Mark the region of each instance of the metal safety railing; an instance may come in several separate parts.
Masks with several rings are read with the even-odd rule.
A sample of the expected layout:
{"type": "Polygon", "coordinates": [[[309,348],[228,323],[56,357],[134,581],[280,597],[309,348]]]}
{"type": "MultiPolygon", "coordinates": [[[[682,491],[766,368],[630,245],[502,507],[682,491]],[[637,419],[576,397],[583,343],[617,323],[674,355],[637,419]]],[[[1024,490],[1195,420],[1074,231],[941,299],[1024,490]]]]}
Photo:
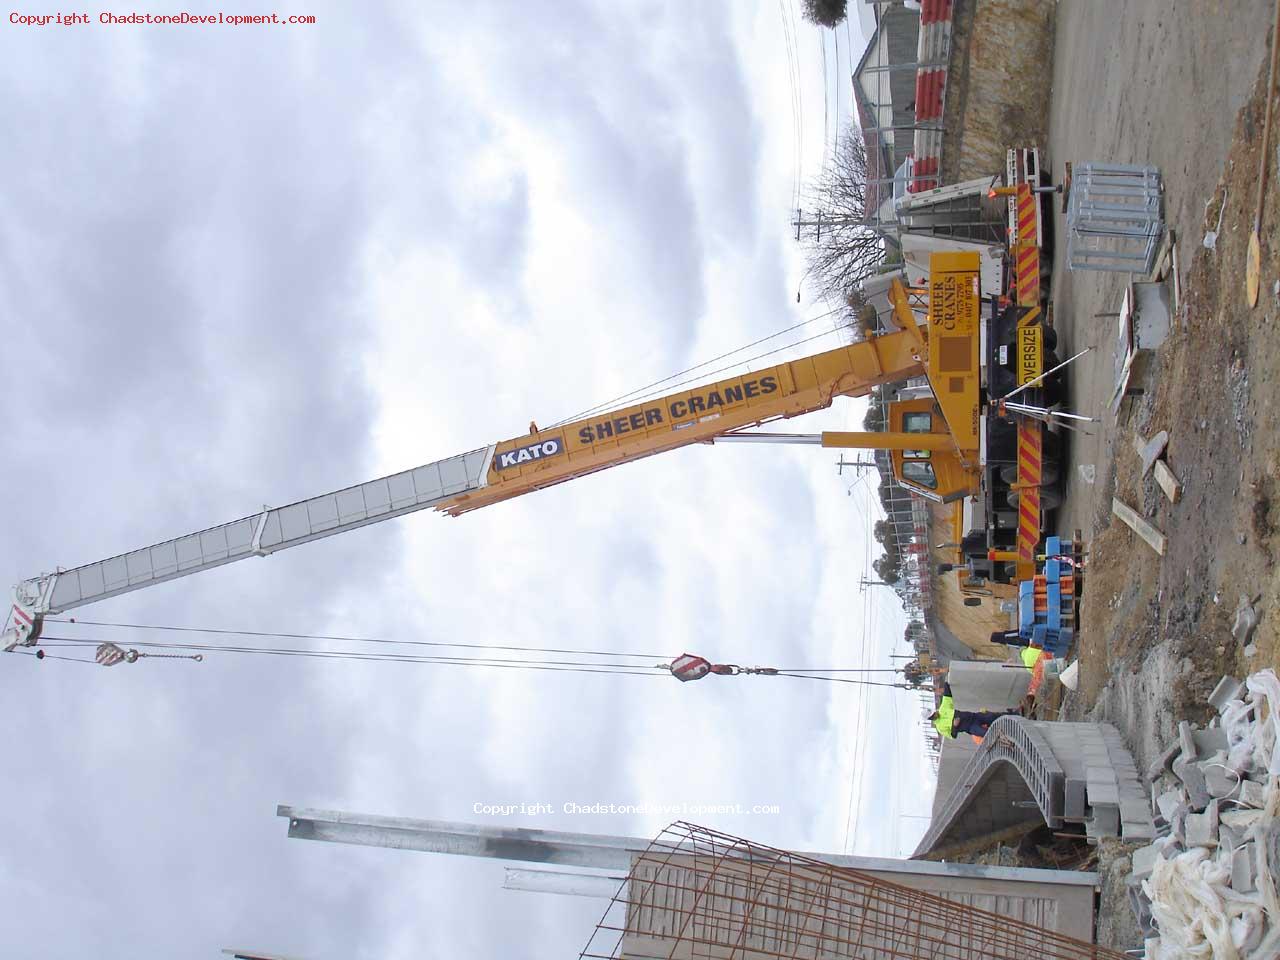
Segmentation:
{"type": "Polygon", "coordinates": [[[1165,230],[1162,209],[1163,187],[1159,169],[1149,166],[1085,163],[1074,166],[1072,171],[1067,215],[1068,261],[1070,269],[1133,273],[1150,273],[1165,230]]]}

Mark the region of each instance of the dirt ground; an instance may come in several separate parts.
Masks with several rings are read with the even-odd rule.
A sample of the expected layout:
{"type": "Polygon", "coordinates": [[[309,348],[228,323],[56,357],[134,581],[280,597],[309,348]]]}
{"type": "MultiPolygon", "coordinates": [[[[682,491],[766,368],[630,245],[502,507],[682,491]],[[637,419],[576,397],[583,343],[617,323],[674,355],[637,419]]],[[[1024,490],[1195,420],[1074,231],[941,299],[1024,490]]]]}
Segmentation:
{"type": "MultiPolygon", "coordinates": [[[[1079,650],[1081,685],[1063,704],[1062,719],[1106,720],[1122,729],[1142,769],[1176,734],[1177,720],[1207,717],[1204,699],[1223,672],[1241,676],[1264,666],[1280,666],[1280,577],[1274,565],[1279,541],[1277,382],[1280,360],[1280,189],[1275,189],[1277,135],[1268,151],[1271,181],[1263,216],[1263,292],[1254,310],[1243,299],[1246,246],[1255,210],[1272,4],[1269,0],[1166,2],[1159,0],[1063,0],[1058,9],[1049,155],[1056,181],[1066,160],[1155,164],[1165,177],[1165,218],[1177,235],[1181,300],[1171,334],[1134,384],[1146,391],[1112,414],[1114,317],[1127,276],[1066,269],[1065,216],[1055,222],[1054,310],[1064,358],[1091,344],[1097,349],[1071,370],[1071,409],[1103,418],[1088,434],[1072,435],[1060,532],[1083,531],[1091,551],[1086,577],[1079,650]],[[1164,430],[1170,435],[1166,460],[1184,486],[1180,503],[1168,502],[1150,475],[1142,476],[1132,439],[1164,430]],[[1113,495],[1136,508],[1168,538],[1163,558],[1110,513],[1113,495]],[[1240,596],[1260,599],[1256,654],[1248,658],[1230,630],[1240,596]],[[1213,228],[1226,197],[1216,250],[1203,247],[1204,232],[1213,228]],[[1081,467],[1093,466],[1094,482],[1087,482],[1081,467]]],[[[1104,895],[1098,930],[1100,941],[1125,948],[1136,945],[1120,872],[1102,864],[1104,895]]]]}

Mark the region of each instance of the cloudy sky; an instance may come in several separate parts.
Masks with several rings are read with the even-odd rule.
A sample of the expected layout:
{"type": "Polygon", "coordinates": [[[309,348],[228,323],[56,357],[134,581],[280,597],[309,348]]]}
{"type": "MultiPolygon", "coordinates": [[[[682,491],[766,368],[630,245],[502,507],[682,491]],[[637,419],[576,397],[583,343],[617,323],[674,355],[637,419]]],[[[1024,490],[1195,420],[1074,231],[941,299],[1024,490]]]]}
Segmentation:
{"type": "MultiPolygon", "coordinates": [[[[862,50],[858,26],[825,33],[792,17],[795,3],[529,2],[309,5],[315,25],[248,27],[101,25],[0,26],[0,105],[8,133],[0,159],[0,304],[8,374],[0,579],[7,584],[513,436],[784,329],[826,309],[794,295],[804,269],[789,232],[796,180],[820,169],[824,142],[849,115],[849,53],[862,50]]],[[[1,658],[6,814],[0,833],[0,920],[9,956],[214,957],[222,946],[250,946],[316,960],[437,956],[574,957],[603,909],[599,902],[502,891],[498,864],[288,840],[276,803],[517,826],[652,836],[669,817],[565,815],[562,803],[778,805],[780,814],[705,818],[709,826],[794,848],[893,856],[914,846],[930,789],[911,697],[801,681],[709,678],[703,682],[212,655],[202,664],[151,660],[107,669],[14,655],[1,658]],[[534,818],[483,818],[476,803],[549,802],[556,812],[534,818]]],[[[904,621],[883,591],[859,595],[875,500],[821,450],[734,445],[674,452],[456,519],[420,514],[77,610],[87,620],[706,655],[719,661],[790,666],[883,666],[904,621]]],[[[860,423],[858,403],[808,418],[808,429],[860,423]]],[[[123,642],[154,637],[82,626],[79,635],[123,642]]],[[[834,347],[835,335],[793,352],[834,347]]]]}

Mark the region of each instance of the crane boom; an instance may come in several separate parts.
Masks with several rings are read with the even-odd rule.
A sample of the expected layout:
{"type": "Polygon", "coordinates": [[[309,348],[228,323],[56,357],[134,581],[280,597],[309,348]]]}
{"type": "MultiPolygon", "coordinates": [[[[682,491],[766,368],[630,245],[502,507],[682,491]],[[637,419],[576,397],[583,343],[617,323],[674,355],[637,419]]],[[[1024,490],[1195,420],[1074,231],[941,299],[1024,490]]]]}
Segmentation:
{"type": "Polygon", "coordinates": [[[287,548],[443,503],[462,491],[482,485],[488,460],[493,454],[493,445],[277,508],[265,508],[258,513],[106,559],[24,581],[15,587],[15,604],[33,605],[35,614],[57,613],[253,556],[265,556],[287,548]]]}
{"type": "Polygon", "coordinates": [[[913,322],[904,330],[544,430],[284,506],[260,512],[110,558],[29,579],[15,586],[9,627],[0,637],[0,650],[37,642],[43,617],[253,556],[262,556],[359,527],[428,508],[456,515],[646,456],[709,440],[735,430],[828,407],[835,396],[863,395],[879,384],[899,381],[921,373],[925,340],[913,322]]]}

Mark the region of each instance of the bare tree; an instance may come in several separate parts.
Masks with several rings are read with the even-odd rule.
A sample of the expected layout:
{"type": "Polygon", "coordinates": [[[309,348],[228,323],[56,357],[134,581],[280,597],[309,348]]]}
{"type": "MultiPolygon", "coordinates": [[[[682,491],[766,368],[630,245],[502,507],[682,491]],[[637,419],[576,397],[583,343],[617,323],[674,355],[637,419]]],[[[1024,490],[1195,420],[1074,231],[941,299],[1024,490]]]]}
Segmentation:
{"type": "Polygon", "coordinates": [[[869,204],[874,207],[879,194],[878,184],[868,189],[868,161],[863,132],[851,123],[845,134],[838,139],[831,161],[808,187],[806,196],[814,208],[802,221],[808,229],[800,235],[806,243],[807,280],[819,299],[849,304],[855,324],[862,304],[849,303],[848,296],[862,281],[875,272],[885,255],[882,239],[868,224],[869,204]]]}

